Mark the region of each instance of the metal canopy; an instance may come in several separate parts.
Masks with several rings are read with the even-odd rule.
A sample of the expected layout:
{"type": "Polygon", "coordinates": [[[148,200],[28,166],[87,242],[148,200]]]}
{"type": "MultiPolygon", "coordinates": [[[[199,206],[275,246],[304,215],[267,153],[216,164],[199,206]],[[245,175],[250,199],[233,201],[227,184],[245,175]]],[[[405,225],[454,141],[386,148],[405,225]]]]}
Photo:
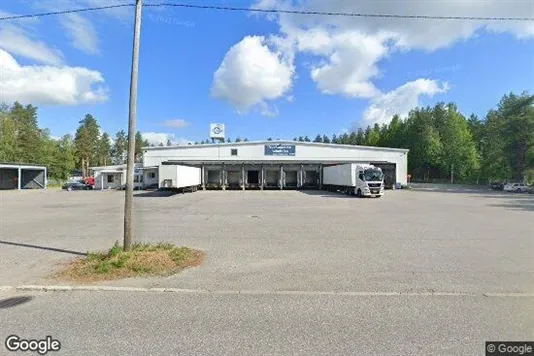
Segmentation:
{"type": "MultiPolygon", "coordinates": [[[[262,165],[266,166],[271,165],[288,165],[311,164],[333,165],[349,163],[369,163],[369,160],[361,160],[357,161],[353,160],[338,160],[334,161],[318,160],[219,160],[215,159],[213,160],[169,160],[161,163],[165,165],[191,165],[193,166],[210,165],[262,165]]],[[[381,161],[373,160],[374,163],[392,163],[387,161],[381,161]]]]}

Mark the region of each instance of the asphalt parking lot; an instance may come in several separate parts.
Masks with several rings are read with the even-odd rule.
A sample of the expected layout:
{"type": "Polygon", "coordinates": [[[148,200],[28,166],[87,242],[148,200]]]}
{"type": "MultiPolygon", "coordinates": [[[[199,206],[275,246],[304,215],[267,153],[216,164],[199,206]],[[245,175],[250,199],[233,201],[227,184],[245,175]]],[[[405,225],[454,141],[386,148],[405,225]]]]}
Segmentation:
{"type": "MultiPolygon", "coordinates": [[[[479,190],[426,190],[390,191],[381,199],[359,199],[331,193],[312,191],[213,191],[165,196],[150,192],[135,193],[135,228],[137,239],[150,242],[167,241],[203,250],[208,254],[204,265],[167,278],[126,280],[110,284],[147,287],[158,286],[216,291],[255,291],[392,292],[534,293],[534,233],[532,227],[534,196],[479,190]]],[[[123,191],[87,191],[67,192],[50,189],[46,191],[5,191],[0,193],[0,285],[43,284],[59,284],[47,277],[63,263],[88,251],[107,249],[116,241],[122,239],[123,191]]]]}

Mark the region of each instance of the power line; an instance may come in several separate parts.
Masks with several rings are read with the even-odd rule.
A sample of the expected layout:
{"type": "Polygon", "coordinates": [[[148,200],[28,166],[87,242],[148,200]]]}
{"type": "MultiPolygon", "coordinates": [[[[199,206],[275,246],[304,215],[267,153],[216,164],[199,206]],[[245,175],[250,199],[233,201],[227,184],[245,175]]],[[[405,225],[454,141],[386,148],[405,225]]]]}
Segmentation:
{"type": "MultiPolygon", "coordinates": [[[[151,4],[145,4],[144,7],[175,7],[195,9],[243,12],[250,12],[274,14],[285,14],[306,15],[325,16],[344,17],[367,18],[413,19],[416,20],[461,20],[484,21],[534,21],[534,17],[492,17],[470,16],[445,16],[423,15],[378,14],[372,13],[331,12],[298,10],[269,9],[208,5],[201,5],[178,3],[153,3],[151,4]]],[[[135,7],[135,4],[130,3],[126,4],[121,4],[59,11],[31,14],[6,16],[0,17],[0,21],[50,16],[61,15],[75,13],[97,11],[118,8],[135,7]]]]}
{"type": "Polygon", "coordinates": [[[58,15],[70,14],[75,13],[96,11],[100,10],[104,10],[118,8],[131,7],[135,7],[135,4],[118,4],[116,5],[111,5],[105,6],[76,9],[49,12],[32,14],[16,15],[0,17],[0,21],[9,20],[23,19],[28,18],[42,17],[58,15]]]}
{"type": "Polygon", "coordinates": [[[469,16],[444,16],[422,15],[409,15],[387,14],[359,13],[337,12],[310,11],[300,10],[268,9],[223,6],[207,5],[201,5],[174,3],[156,3],[154,4],[145,4],[145,7],[176,7],[200,9],[207,9],[227,11],[256,12],[260,13],[279,14],[315,15],[322,16],[355,17],[380,18],[411,19],[447,20],[466,20],[489,21],[534,21],[534,17],[491,17],[469,16]]]}

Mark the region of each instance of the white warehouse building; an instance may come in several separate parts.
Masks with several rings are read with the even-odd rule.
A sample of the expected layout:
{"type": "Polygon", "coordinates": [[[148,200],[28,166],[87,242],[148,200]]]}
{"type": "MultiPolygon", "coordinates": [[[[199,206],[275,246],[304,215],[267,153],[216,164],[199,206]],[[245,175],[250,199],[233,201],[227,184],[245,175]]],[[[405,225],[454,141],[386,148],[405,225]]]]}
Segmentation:
{"type": "Polygon", "coordinates": [[[303,188],[322,189],[322,167],[327,166],[348,163],[372,164],[381,168],[385,176],[385,185],[390,188],[394,184],[407,184],[407,162],[408,150],[404,149],[288,141],[259,141],[255,142],[225,143],[196,145],[158,147],[145,147],[143,155],[143,171],[145,183],[154,178],[158,181],[158,170],[161,165],[181,165],[199,167],[201,171],[201,188],[208,189],[297,189],[303,188]]]}

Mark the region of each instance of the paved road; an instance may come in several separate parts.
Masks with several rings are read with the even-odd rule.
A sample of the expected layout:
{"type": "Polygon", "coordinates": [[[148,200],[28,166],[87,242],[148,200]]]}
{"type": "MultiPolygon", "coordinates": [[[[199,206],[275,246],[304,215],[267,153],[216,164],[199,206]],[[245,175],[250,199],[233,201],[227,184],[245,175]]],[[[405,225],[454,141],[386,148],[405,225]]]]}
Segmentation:
{"type": "MultiPolygon", "coordinates": [[[[112,355],[116,356],[179,355],[292,355],[364,355],[449,356],[484,355],[484,340],[534,340],[534,299],[530,297],[399,296],[297,295],[240,295],[232,294],[88,292],[0,292],[0,298],[31,295],[34,299],[24,304],[0,310],[0,337],[3,341],[9,333],[25,338],[42,338],[49,334],[62,343],[62,351],[49,355],[112,355]]],[[[0,346],[0,355],[10,355],[4,349],[0,346]]]]}

